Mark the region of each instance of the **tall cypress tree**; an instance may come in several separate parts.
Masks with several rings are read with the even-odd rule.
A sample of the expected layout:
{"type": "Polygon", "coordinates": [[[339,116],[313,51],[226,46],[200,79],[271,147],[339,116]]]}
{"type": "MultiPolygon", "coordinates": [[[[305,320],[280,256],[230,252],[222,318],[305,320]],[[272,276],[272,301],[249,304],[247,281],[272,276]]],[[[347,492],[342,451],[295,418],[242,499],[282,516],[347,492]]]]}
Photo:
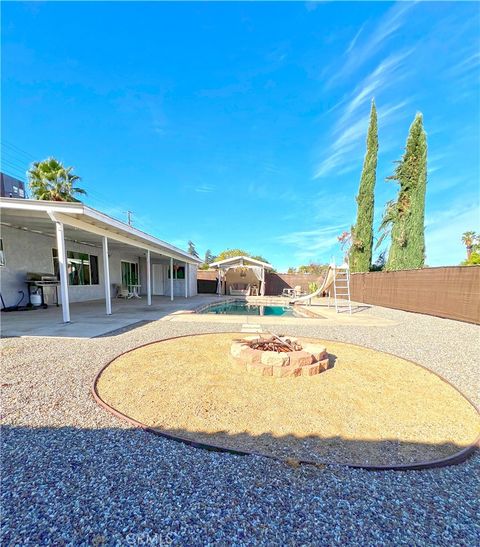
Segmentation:
{"type": "Polygon", "coordinates": [[[376,180],[376,174],[378,150],[378,138],[377,115],[376,108],[374,100],[372,100],[369,125],[366,142],[367,147],[361,176],[358,196],[355,198],[358,204],[356,225],[352,229],[352,243],[349,255],[349,263],[351,271],[356,272],[366,272],[370,270],[372,259],[373,233],[374,201],[374,192],[376,180]]]}
{"type": "Polygon", "coordinates": [[[409,130],[404,156],[398,163],[394,173],[389,179],[397,181],[400,186],[397,200],[388,203],[380,229],[384,230],[384,237],[391,226],[391,244],[386,265],[386,270],[396,270],[420,268],[424,266],[425,254],[424,220],[425,212],[425,200],[427,177],[427,142],[426,135],[423,125],[423,116],[418,112],[409,130]]]}

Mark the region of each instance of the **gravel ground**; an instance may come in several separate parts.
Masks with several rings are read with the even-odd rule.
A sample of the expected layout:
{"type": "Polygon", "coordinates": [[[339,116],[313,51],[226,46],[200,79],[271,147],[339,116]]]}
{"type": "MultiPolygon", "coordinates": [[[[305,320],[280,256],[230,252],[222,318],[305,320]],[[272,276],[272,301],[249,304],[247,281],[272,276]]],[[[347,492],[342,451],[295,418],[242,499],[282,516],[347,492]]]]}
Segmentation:
{"type": "MultiPolygon", "coordinates": [[[[116,336],[85,340],[19,338],[4,340],[2,376],[3,403],[2,460],[2,544],[151,544],[320,545],[343,544],[476,545],[480,536],[480,509],[478,501],[480,459],[478,455],[458,466],[434,470],[411,472],[371,472],[329,466],[323,468],[293,467],[266,459],[205,452],[131,429],[95,405],[89,391],[91,380],[102,364],[123,351],[149,341],[196,332],[236,331],[237,326],[159,321],[116,336]]],[[[397,311],[377,308],[368,312],[399,321],[395,327],[325,327],[319,332],[305,321],[288,329],[291,335],[315,336],[360,344],[417,361],[440,373],[478,404],[478,345],[480,329],[473,325],[397,311]]]]}

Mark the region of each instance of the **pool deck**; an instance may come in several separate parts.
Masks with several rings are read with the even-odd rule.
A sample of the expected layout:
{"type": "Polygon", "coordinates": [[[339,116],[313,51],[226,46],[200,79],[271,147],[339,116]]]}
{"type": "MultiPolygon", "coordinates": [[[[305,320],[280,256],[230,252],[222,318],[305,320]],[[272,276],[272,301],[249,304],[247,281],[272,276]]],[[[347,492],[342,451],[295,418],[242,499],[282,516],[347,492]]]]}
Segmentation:
{"type": "MultiPolygon", "coordinates": [[[[332,325],[353,325],[379,327],[395,325],[395,321],[378,316],[372,313],[372,307],[361,303],[352,302],[352,311],[351,315],[345,303],[337,314],[334,307],[328,307],[328,298],[314,298],[311,305],[299,307],[300,311],[306,311],[311,317],[298,317],[271,315],[240,315],[197,313],[183,310],[165,317],[161,320],[170,321],[213,323],[226,323],[240,325],[256,325],[263,327],[270,325],[297,325],[306,323],[311,326],[317,325],[321,326],[332,325]]],[[[250,297],[246,300],[251,304],[280,305],[288,305],[288,300],[277,297],[250,297]]],[[[220,301],[214,303],[221,303],[240,299],[223,297],[220,301]]]]}
{"type": "MultiPolygon", "coordinates": [[[[41,337],[86,338],[118,334],[158,320],[176,322],[213,324],[227,322],[232,325],[265,328],[269,325],[300,325],[306,322],[311,326],[318,325],[351,325],[381,327],[396,323],[372,313],[371,307],[352,302],[352,315],[344,308],[341,313],[336,313],[334,308],[328,308],[327,303],[328,299],[314,299],[311,306],[301,306],[311,314],[319,317],[299,318],[295,317],[210,314],[200,314],[195,311],[209,305],[242,299],[237,297],[210,295],[198,295],[191,298],[176,298],[173,302],[167,297],[153,297],[151,306],[147,306],[145,298],[137,300],[112,299],[112,315],[106,315],[104,301],[100,300],[71,304],[71,322],[67,324],[62,322],[61,308],[52,306],[45,310],[41,309],[31,311],[0,313],[1,338],[31,336],[41,337]]],[[[255,304],[288,305],[288,300],[277,297],[249,297],[248,302],[255,304]]]]}

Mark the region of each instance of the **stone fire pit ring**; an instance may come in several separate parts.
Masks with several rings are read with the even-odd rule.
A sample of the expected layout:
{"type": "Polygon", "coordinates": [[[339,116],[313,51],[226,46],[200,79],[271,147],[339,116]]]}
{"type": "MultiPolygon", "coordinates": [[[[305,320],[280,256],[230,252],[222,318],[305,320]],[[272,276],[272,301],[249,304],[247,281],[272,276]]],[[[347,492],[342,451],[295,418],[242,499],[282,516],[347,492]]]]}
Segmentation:
{"type": "Polygon", "coordinates": [[[281,336],[273,338],[268,335],[255,335],[245,337],[232,343],[230,350],[231,359],[234,365],[251,374],[259,376],[281,377],[310,376],[319,374],[329,368],[329,356],[325,347],[319,344],[303,342],[295,337],[281,336]],[[257,343],[269,340],[283,342],[296,349],[290,351],[286,346],[280,351],[276,351],[253,348],[257,343]]]}

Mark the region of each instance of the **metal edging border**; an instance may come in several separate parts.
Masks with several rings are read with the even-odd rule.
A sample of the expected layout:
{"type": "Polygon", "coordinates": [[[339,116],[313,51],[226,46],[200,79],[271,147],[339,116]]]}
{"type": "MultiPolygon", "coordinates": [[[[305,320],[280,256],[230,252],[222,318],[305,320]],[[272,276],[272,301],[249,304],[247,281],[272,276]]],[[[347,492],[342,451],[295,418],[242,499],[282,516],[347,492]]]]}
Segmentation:
{"type": "MultiPolygon", "coordinates": [[[[285,464],[290,458],[280,458],[269,454],[237,449],[222,446],[193,440],[185,437],[168,433],[158,428],[153,428],[122,413],[104,401],[100,396],[97,389],[97,384],[103,372],[118,358],[139,349],[162,342],[189,337],[216,334],[240,334],[237,332],[226,331],[221,333],[215,332],[208,332],[175,336],[142,344],[119,354],[106,363],[96,374],[91,385],[91,392],[96,403],[111,414],[135,427],[158,436],[194,447],[216,452],[244,456],[262,456],[285,464]]],[[[395,471],[424,470],[445,467],[462,463],[468,459],[480,445],[480,434],[473,443],[452,455],[445,458],[429,461],[422,461],[409,464],[385,465],[372,465],[351,463],[317,462],[306,460],[296,460],[299,464],[316,466],[333,465],[338,465],[343,467],[373,471],[395,471]]],[[[423,365],[388,352],[384,352],[367,347],[336,340],[325,340],[326,342],[343,343],[362,349],[368,349],[394,357],[402,359],[429,372],[451,387],[473,407],[476,413],[480,415],[480,410],[471,400],[449,381],[436,372],[423,365]]]]}

